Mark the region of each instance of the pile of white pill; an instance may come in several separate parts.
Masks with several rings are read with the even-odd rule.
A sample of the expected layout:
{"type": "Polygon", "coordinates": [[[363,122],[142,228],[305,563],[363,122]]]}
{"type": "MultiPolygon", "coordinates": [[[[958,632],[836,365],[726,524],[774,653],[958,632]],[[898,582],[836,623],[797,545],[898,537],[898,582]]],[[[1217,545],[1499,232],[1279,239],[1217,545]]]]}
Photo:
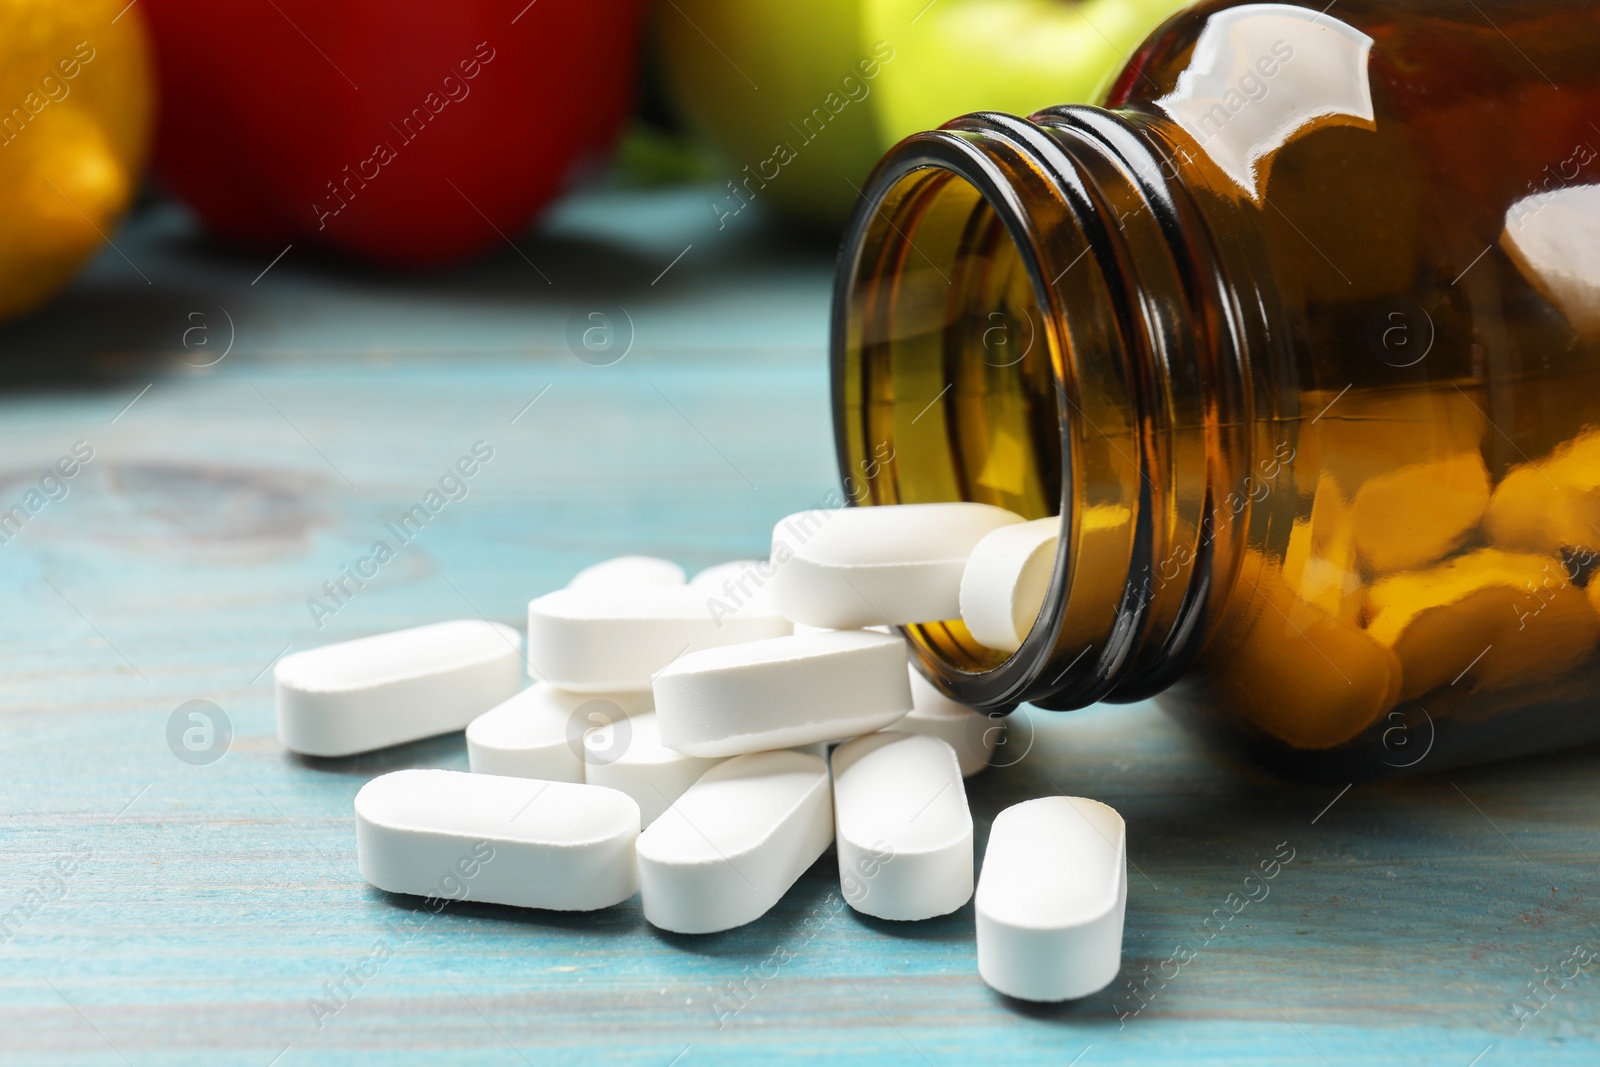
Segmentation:
{"type": "Polygon", "coordinates": [[[1093,799],[1053,796],[1015,805],[996,817],[975,888],[973,824],[963,780],[987,766],[1003,724],[946,698],[910,665],[905,641],[887,627],[962,618],[978,639],[1004,652],[1017,649],[1040,610],[1055,554],[1055,520],[1030,521],[987,504],[951,503],[813,511],[779,522],[769,560],[722,564],[689,579],[668,561],[630,556],[595,565],[528,605],[526,656],[515,629],[481,620],[449,621],[287,655],[275,670],[279,737],[287,749],[338,758],[464,728],[471,772],[412,768],[368,781],[354,800],[359,863],[364,879],[385,891],[429,896],[465,855],[474,855],[471,898],[511,906],[576,911],[602,909],[639,894],[647,921],[686,935],[726,930],[760,918],[834,845],[844,898],[862,914],[906,922],[948,915],[975,897],[978,969],[990,986],[1016,998],[1047,1001],[1085,996],[1109,984],[1120,968],[1127,862],[1123,819],[1093,799]]]}

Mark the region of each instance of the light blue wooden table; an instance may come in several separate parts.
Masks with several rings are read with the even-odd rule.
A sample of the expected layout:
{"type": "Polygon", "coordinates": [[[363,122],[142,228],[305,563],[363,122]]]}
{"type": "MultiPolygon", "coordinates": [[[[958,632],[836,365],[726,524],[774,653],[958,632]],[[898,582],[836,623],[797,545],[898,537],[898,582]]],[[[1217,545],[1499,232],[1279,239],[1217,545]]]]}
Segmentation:
{"type": "Polygon", "coordinates": [[[1004,1001],[976,977],[971,910],[909,927],[862,918],[841,905],[829,855],[764,920],[722,935],[690,939],[652,930],[634,901],[598,915],[562,916],[465,903],[438,914],[365,886],[356,871],[351,797],[372,774],[405,766],[466,767],[459,734],[345,762],[290,757],[275,741],[269,665],[287,649],[445,618],[483,616],[520,626],[525,603],[587,563],[621,552],[659,553],[691,567],[762,552],[774,518],[820,500],[832,483],[824,353],[831,250],[785,244],[745,220],[719,233],[700,191],[592,194],[565,204],[540,232],[484,262],[437,278],[386,278],[293,250],[238,254],[204,246],[172,208],[148,206],[58,304],[1,334],[0,507],[14,504],[79,440],[94,458],[0,548],[0,818],[0,1061],[10,1064],[677,1064],[802,1062],[1119,1064],[1180,1063],[1477,1064],[1600,1063],[1600,972],[1573,949],[1600,955],[1600,754],[1592,750],[1346,792],[1280,785],[1217,761],[1150,706],[1018,715],[1001,762],[970,783],[980,845],[1002,806],[1057,790],[1105,799],[1128,818],[1131,861],[1124,976],[1083,1003],[1043,1009],[1004,1001]],[[478,440],[495,456],[411,543],[318,629],[306,605],[478,440]],[[220,761],[191,766],[168,748],[168,718],[188,700],[214,701],[232,721],[232,742],[220,761]],[[572,315],[621,306],[634,344],[614,366],[578,360],[565,340],[572,315]],[[1274,855],[1287,856],[1264,899],[1240,906],[1244,877],[1274,855]]]}

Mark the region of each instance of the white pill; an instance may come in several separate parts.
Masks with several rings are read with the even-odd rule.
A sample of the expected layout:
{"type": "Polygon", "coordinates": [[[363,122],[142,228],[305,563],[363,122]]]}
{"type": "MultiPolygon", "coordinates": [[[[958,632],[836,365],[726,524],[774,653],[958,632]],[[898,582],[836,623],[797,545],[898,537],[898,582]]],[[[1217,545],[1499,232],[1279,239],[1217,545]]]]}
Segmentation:
{"type": "Polygon", "coordinates": [[[955,750],[964,776],[970,777],[986,768],[1005,729],[1005,716],[992,717],[957,702],[944,695],[913,666],[908,666],[913,705],[912,712],[884,729],[918,734],[940,738],[955,750]]]}
{"type": "MultiPolygon", "coordinates": [[[[831,627],[813,626],[803,623],[793,623],[793,633],[798,634],[836,632],[837,628],[831,627]]],[[[848,628],[850,630],[862,629],[871,632],[889,634],[898,632],[886,625],[879,624],[864,627],[848,628]]]]}
{"type": "Polygon", "coordinates": [[[973,894],[973,826],[955,750],[937,738],[897,732],[878,732],[841,744],[832,754],[837,849],[843,898],[857,910],[886,920],[919,920],[947,914],[963,906],[973,894]]]}
{"type": "Polygon", "coordinates": [[[770,585],[776,568],[767,561],[749,560],[738,560],[712,566],[695,574],[689,585],[715,596],[736,609],[750,603],[761,605],[763,610],[770,610],[770,585]]]}
{"type": "Polygon", "coordinates": [[[585,781],[589,784],[614,788],[633,798],[640,808],[642,826],[647,827],[705,773],[717,764],[718,760],[684,754],[661,745],[655,713],[646,713],[624,718],[590,731],[584,738],[585,781]]]}
{"type": "Polygon", "coordinates": [[[623,556],[604,561],[580,570],[567,584],[567,589],[584,590],[607,588],[669,587],[685,585],[686,577],[683,568],[668,560],[645,556],[623,556]]]}
{"type": "Polygon", "coordinates": [[[653,701],[649,690],[615,693],[571,693],[542,682],[532,685],[475,719],[465,728],[469,763],[472,772],[567,782],[584,782],[584,735],[620,718],[650,711],[653,701]]]}
{"type": "Polygon", "coordinates": [[[800,513],[785,519],[774,528],[772,559],[779,565],[772,584],[772,598],[780,613],[794,621],[831,628],[856,628],[876,624],[902,625],[959,618],[961,575],[973,547],[993,529],[1022,522],[1022,517],[1000,508],[974,502],[857,507],[800,513]]]}
{"type": "Polygon", "coordinates": [[[912,706],[906,670],[904,642],[900,637],[859,631],[840,631],[783,637],[691,653],[663,668],[656,676],[653,687],[662,743],[695,756],[727,756],[808,744],[870,732],[901,718],[912,706]]]}
{"type": "Polygon", "coordinates": [[[530,602],[528,612],[530,674],[574,692],[601,692],[650,688],[652,675],[677,657],[691,651],[789,634],[791,625],[776,614],[753,605],[746,609],[722,612],[709,603],[706,591],[688,586],[555,591],[530,602]]]}
{"type": "Polygon", "coordinates": [[[1106,804],[1078,797],[1046,797],[1014,805],[999,813],[992,826],[975,897],[978,968],[984,980],[1001,993],[1024,1000],[1053,1001],[1084,997],[1108,985],[1119,972],[1127,888],[1126,832],[1123,818],[1106,804]]]}
{"type": "Polygon", "coordinates": [[[635,845],[639,832],[639,810],[632,799],[617,791],[594,786],[432,769],[410,769],[385,774],[367,783],[356,796],[358,862],[362,876],[374,886],[392,892],[450,897],[533,908],[586,911],[607,907],[629,898],[637,889],[635,845]]]}
{"type": "Polygon", "coordinates": [[[520,634],[508,626],[479,620],[458,620],[366,637],[287,655],[277,663],[274,673],[278,737],[290,751],[321,757],[347,756],[464,728],[473,718],[513,695],[521,684],[520,634]]]}
{"type": "Polygon", "coordinates": [[[743,925],[764,915],[825,850],[834,837],[828,767],[816,757],[793,751],[775,751],[735,757],[714,766],[641,835],[637,846],[644,917],[659,928],[681,933],[709,933],[743,925]]]}
{"type": "Polygon", "coordinates": [[[1050,584],[1054,568],[1061,522],[1058,516],[997,528],[979,541],[966,562],[960,586],[960,614],[974,639],[988,648],[1013,653],[1022,645],[1038,616],[1050,584]]]}

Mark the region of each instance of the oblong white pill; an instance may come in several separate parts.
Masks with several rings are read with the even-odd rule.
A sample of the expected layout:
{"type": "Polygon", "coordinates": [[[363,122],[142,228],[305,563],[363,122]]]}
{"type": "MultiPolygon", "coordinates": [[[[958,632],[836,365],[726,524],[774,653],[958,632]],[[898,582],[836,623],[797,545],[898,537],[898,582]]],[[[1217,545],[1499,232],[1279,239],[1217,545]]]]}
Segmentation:
{"type": "Polygon", "coordinates": [[[355,798],[359,868],[364,879],[389,892],[452,897],[525,907],[573,911],[596,910],[624,901],[637,890],[635,845],[639,832],[639,812],[634,800],[617,791],[594,786],[432,769],[409,769],[381,775],[364,785],[355,798]],[[440,892],[441,885],[459,887],[460,892],[440,892]],[[464,857],[475,857],[478,863],[463,865],[464,857]]]}
{"type": "Polygon", "coordinates": [[[1021,645],[1037,619],[1054,571],[1061,521],[1057,516],[994,529],[976,544],[966,562],[960,585],[960,615],[975,640],[988,648],[1014,653],[1021,645]]]}
{"type": "Polygon", "coordinates": [[[582,569],[569,582],[565,588],[577,590],[604,588],[670,587],[684,585],[686,580],[685,570],[676,563],[655,557],[631,555],[609,559],[582,569]]]}
{"type": "Polygon", "coordinates": [[[511,627],[480,620],[456,620],[366,637],[290,654],[276,664],[274,674],[278,737],[290,751],[321,757],[347,756],[464,728],[473,718],[516,693],[521,683],[521,637],[511,627]]]}
{"type": "Polygon", "coordinates": [[[571,693],[539,681],[471,721],[465,731],[470,770],[479,773],[569,782],[584,782],[584,735],[617,719],[650,711],[653,703],[650,690],[616,693],[571,693]]]}
{"type": "Polygon", "coordinates": [[[824,851],[834,837],[829,771],[821,759],[791,750],[736,756],[709,770],[638,838],[638,863],[644,915],[656,927],[680,933],[710,933],[743,925],[765,914],[824,851]]]}
{"type": "Polygon", "coordinates": [[[655,713],[643,713],[618,720],[589,732],[584,739],[584,779],[587,783],[616,789],[633,798],[640,808],[642,827],[648,827],[680,796],[719,761],[685,754],[661,745],[655,713]]]}
{"type": "Polygon", "coordinates": [[[786,518],[774,528],[772,560],[778,564],[771,595],[779,612],[792,621],[832,628],[857,628],[875,624],[903,625],[959,618],[961,576],[973,547],[992,530],[1025,520],[1004,509],[975,502],[856,507],[800,513],[786,518]]]}
{"type": "Polygon", "coordinates": [[[913,666],[908,665],[913,710],[884,729],[919,734],[942,739],[955,750],[964,776],[969,777],[986,768],[1005,729],[1005,716],[991,717],[945,696],[913,666]]]}
{"type": "Polygon", "coordinates": [[[662,744],[695,756],[726,756],[797,746],[870,732],[901,718],[912,707],[903,640],[897,636],[858,631],[832,631],[770,639],[691,653],[672,662],[656,675],[653,686],[662,744]]]}
{"type": "Polygon", "coordinates": [[[1025,1000],[1054,1001],[1083,997],[1108,985],[1119,973],[1127,889],[1126,833],[1123,818],[1110,806],[1082,797],[1046,797],[1014,805],[999,813],[992,826],[975,897],[978,968],[985,982],[1003,994],[1025,1000]]]}
{"type": "Polygon", "coordinates": [[[766,560],[737,560],[709,567],[695,574],[688,584],[702,590],[736,611],[748,604],[756,604],[760,610],[771,610],[770,585],[777,568],[766,560]]]}
{"type": "Polygon", "coordinates": [[[528,610],[529,673],[575,693],[649,689],[653,674],[685,652],[789,634],[792,626],[777,614],[752,605],[746,609],[723,612],[715,608],[705,590],[687,586],[620,589],[560,590],[531,601],[528,610]]]}
{"type": "Polygon", "coordinates": [[[842,893],[846,901],[863,913],[890,920],[919,920],[952,913],[973,896],[973,825],[955,750],[938,738],[899,732],[878,732],[843,743],[832,754],[837,847],[842,893]]]}

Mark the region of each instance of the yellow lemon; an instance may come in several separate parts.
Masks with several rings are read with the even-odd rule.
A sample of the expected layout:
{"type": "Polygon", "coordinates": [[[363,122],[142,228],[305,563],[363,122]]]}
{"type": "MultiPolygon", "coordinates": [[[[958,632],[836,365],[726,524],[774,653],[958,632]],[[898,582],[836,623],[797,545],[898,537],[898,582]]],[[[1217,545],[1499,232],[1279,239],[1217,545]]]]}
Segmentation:
{"type": "Polygon", "coordinates": [[[67,282],[107,238],[137,188],[150,145],[153,115],[153,74],[147,33],[139,11],[124,0],[0,0],[0,201],[6,205],[6,219],[0,230],[0,318],[12,318],[34,307],[67,282]]]}

